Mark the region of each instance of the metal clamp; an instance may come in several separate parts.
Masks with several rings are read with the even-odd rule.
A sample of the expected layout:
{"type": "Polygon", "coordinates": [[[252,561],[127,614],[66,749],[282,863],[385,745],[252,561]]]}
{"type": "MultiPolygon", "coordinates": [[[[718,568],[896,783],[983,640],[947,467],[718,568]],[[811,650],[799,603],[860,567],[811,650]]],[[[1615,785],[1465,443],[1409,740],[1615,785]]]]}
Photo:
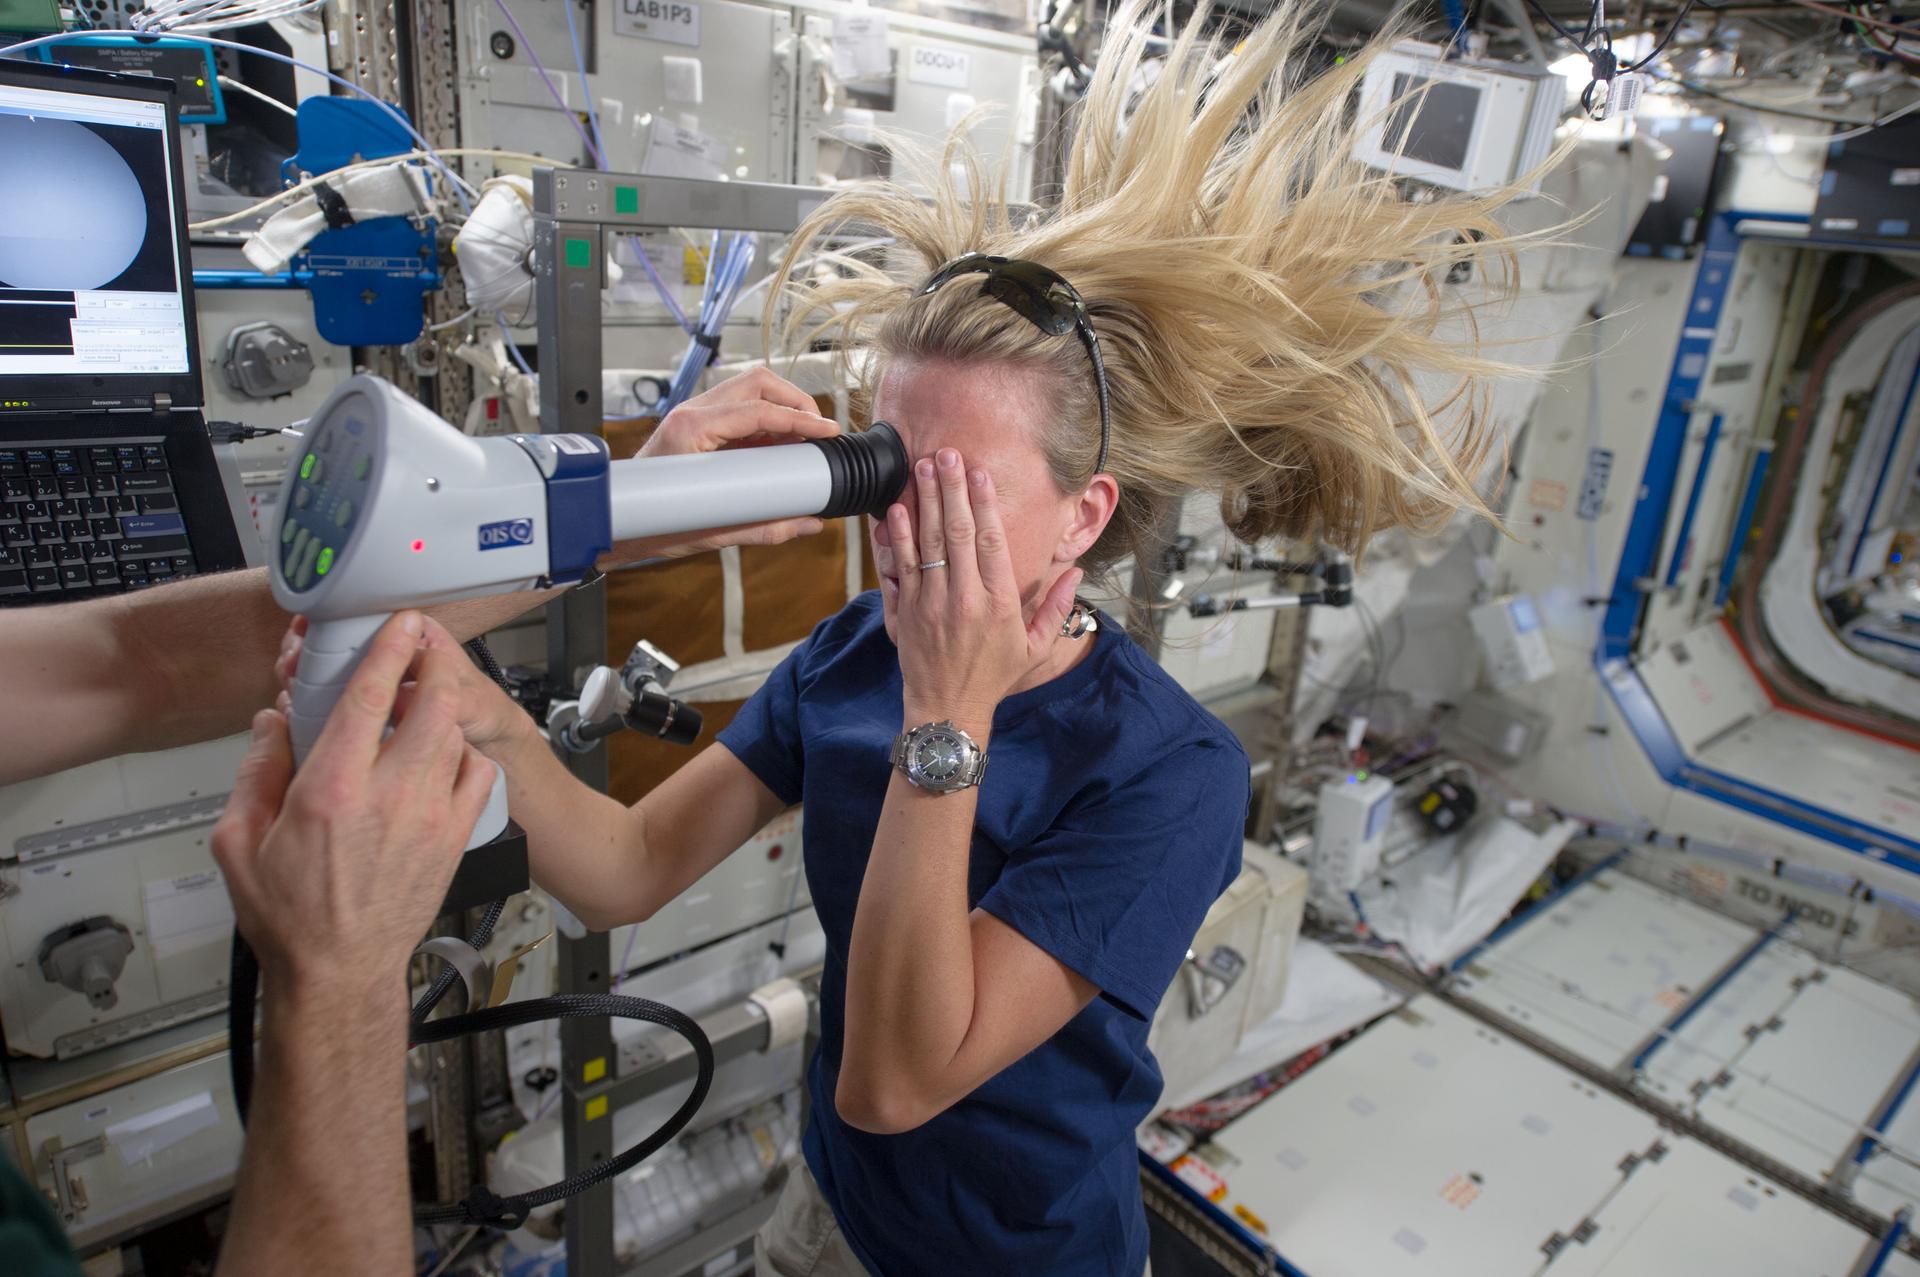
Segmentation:
{"type": "Polygon", "coordinates": [[[1192,949],[1188,950],[1182,966],[1187,978],[1189,1013],[1190,1018],[1198,1019],[1220,1003],[1247,969],[1247,961],[1238,951],[1228,946],[1217,946],[1204,958],[1199,957],[1192,949]]]}
{"type": "Polygon", "coordinates": [[[465,1010],[477,1010],[485,1007],[493,988],[493,972],[484,954],[459,936],[438,936],[425,941],[414,950],[414,955],[437,958],[450,966],[459,974],[466,993],[465,1010]]]}

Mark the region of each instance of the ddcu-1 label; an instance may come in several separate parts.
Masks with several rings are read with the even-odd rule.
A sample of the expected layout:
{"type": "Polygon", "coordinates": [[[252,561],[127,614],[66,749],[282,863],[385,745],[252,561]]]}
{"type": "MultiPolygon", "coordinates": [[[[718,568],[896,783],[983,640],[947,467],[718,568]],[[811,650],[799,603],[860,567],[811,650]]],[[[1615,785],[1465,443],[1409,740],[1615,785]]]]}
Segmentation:
{"type": "Polygon", "coordinates": [[[961,89],[969,88],[970,76],[970,53],[950,46],[918,44],[911,46],[908,61],[908,77],[911,82],[933,86],[961,89]]]}

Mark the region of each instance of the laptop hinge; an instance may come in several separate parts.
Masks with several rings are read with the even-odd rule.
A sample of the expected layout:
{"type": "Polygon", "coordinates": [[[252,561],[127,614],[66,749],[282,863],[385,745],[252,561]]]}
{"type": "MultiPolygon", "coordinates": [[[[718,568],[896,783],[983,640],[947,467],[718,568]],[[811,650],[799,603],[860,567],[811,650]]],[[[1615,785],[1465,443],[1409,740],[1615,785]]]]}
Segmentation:
{"type": "Polygon", "coordinates": [[[171,412],[172,404],[171,395],[165,392],[155,393],[153,409],[157,415],[165,416],[171,412]]]}

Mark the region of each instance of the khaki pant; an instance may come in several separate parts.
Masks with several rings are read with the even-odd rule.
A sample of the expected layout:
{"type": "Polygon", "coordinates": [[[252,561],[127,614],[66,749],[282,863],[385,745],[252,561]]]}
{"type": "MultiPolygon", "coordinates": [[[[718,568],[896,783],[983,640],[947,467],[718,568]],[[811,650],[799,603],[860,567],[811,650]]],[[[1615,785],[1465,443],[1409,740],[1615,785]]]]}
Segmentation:
{"type": "Polygon", "coordinates": [[[849,1248],[803,1157],[789,1163],[787,1178],[773,1214],[755,1237],[755,1277],[870,1277],[865,1268],[849,1248]]]}
{"type": "MultiPolygon", "coordinates": [[[[804,1159],[794,1159],[772,1216],[755,1237],[755,1277],[870,1277],[845,1240],[804,1159]]],[[[1151,1277],[1150,1263],[1142,1277],[1151,1277]]]]}

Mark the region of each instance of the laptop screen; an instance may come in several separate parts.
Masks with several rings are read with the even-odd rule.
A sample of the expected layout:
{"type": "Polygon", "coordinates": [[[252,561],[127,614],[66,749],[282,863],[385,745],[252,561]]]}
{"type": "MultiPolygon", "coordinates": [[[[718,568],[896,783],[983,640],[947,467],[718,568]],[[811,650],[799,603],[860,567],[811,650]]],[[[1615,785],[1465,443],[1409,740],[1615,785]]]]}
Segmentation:
{"type": "Polygon", "coordinates": [[[0,379],[27,378],[38,388],[111,399],[111,391],[138,391],[131,378],[158,383],[193,371],[189,329],[192,302],[183,287],[178,145],[165,92],[103,83],[48,67],[44,84],[15,63],[0,80],[0,153],[8,157],[8,179],[0,185],[0,379]]]}

